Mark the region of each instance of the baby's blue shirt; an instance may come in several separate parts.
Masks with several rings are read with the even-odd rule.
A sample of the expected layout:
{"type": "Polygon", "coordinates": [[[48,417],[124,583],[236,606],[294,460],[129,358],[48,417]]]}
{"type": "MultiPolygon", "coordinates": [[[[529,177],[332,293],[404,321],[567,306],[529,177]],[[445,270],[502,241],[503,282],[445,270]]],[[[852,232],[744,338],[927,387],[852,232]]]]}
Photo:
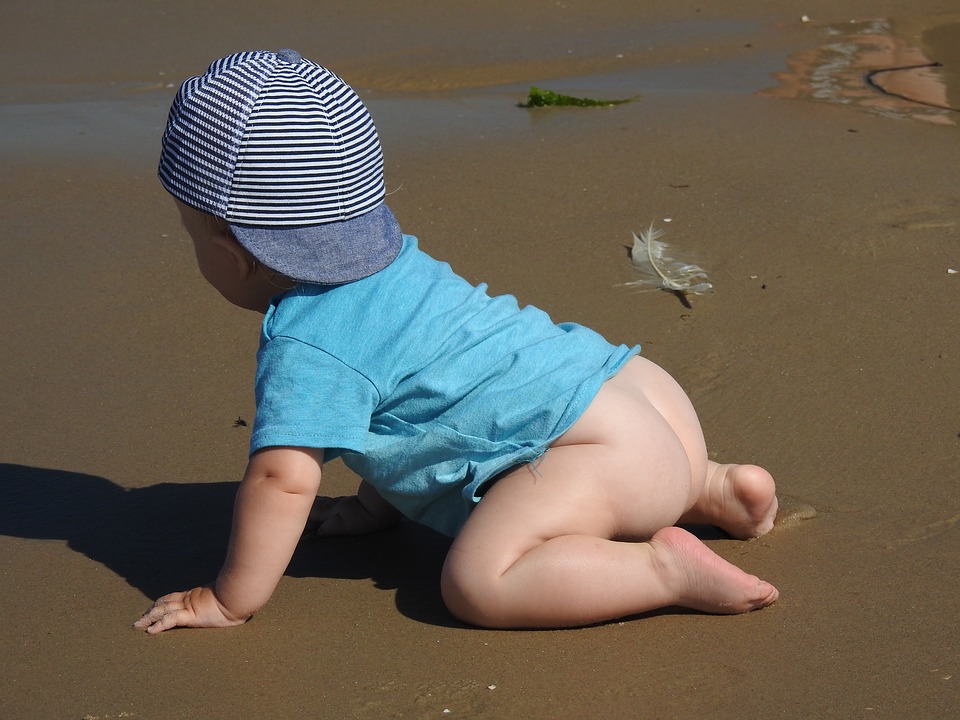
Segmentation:
{"type": "Polygon", "coordinates": [[[572,323],[554,324],[545,313],[531,306],[520,308],[513,296],[489,297],[484,284],[475,287],[418,249],[415,237],[407,236],[395,262],[373,276],[340,286],[300,285],[272,302],[263,322],[256,380],[257,410],[250,453],[269,446],[325,448],[327,459],[337,457],[408,517],[451,536],[456,534],[490,479],[511,466],[534,460],[581,415],[601,387],[639,348],[612,345],[592,330],[572,323]]]}

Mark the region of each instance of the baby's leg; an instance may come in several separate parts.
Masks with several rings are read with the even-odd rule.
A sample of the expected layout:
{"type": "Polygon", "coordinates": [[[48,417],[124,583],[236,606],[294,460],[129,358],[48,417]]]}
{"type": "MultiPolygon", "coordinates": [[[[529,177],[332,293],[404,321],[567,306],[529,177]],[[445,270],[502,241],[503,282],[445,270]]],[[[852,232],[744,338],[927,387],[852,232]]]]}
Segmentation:
{"type": "Polygon", "coordinates": [[[765,469],[752,465],[720,465],[710,460],[705,482],[693,506],[680,519],[681,524],[709,524],[719,527],[735,538],[746,539],[761,536],[772,530],[778,507],[774,480],[765,469]]]}
{"type": "Polygon", "coordinates": [[[772,529],[777,510],[775,481],[765,469],[752,465],[720,465],[707,459],[702,432],[694,410],[686,395],[672,377],[653,363],[639,357],[630,362],[612,382],[628,384],[641,389],[678,435],[690,459],[692,480],[686,509],[679,522],[685,524],[710,524],[721,528],[734,537],[744,539],[762,536],[772,529]]]}
{"type": "MultiPolygon", "coordinates": [[[[773,586],[723,560],[687,531],[666,525],[645,542],[609,540],[616,526],[602,507],[588,503],[578,491],[544,490],[546,503],[539,502],[533,484],[556,486],[551,478],[512,475],[492,488],[451,548],[443,570],[442,587],[445,602],[452,613],[465,622],[487,627],[568,627],[610,620],[669,606],[683,606],[714,613],[742,613],[771,604],[779,595],[773,586]]],[[[571,453],[555,453],[559,463],[568,460],[578,448],[571,448],[571,453]]]]}
{"type": "Polygon", "coordinates": [[[686,398],[663,379],[667,375],[649,363],[633,361],[630,368],[608,382],[582,418],[550,449],[535,469],[527,465],[505,476],[489,490],[453,544],[444,567],[441,587],[450,611],[467,622],[492,627],[551,627],[589,624],[676,604],[711,612],[738,613],[768,605],[777,598],[776,588],[722,560],[686,531],[672,526],[697,503],[706,477],[707,463],[698,424],[686,398]]]}

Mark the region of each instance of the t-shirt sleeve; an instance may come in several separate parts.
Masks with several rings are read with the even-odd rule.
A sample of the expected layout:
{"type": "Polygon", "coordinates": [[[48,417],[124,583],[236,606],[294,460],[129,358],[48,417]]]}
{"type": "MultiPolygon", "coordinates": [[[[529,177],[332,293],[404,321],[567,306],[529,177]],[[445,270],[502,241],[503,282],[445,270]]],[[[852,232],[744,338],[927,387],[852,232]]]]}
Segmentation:
{"type": "Polygon", "coordinates": [[[364,452],[372,413],[379,401],[379,394],[373,383],[360,373],[324,351],[296,339],[280,336],[263,343],[257,355],[256,392],[256,415],[251,442],[251,454],[265,447],[282,446],[321,448],[332,451],[327,457],[339,455],[343,451],[364,452]]]}

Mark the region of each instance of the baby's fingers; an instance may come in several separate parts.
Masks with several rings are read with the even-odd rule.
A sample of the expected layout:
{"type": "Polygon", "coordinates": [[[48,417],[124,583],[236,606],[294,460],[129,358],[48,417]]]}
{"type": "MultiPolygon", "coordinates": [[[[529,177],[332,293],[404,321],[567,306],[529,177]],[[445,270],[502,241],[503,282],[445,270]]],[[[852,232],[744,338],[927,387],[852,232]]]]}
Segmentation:
{"type": "Polygon", "coordinates": [[[316,524],[320,524],[332,517],[337,515],[341,506],[348,497],[326,497],[320,496],[315,499],[309,514],[308,522],[316,524]]]}
{"type": "Polygon", "coordinates": [[[343,513],[329,516],[315,525],[314,534],[318,537],[329,537],[355,534],[355,529],[348,520],[344,518],[343,513]]]}
{"type": "Polygon", "coordinates": [[[352,506],[359,504],[356,496],[335,497],[319,497],[315,500],[306,525],[305,532],[319,537],[352,534],[349,519],[351,515],[352,506]]]}
{"type": "Polygon", "coordinates": [[[193,626],[185,618],[189,616],[189,612],[182,608],[178,610],[168,612],[162,616],[157,620],[146,626],[146,632],[152,635],[180,626],[193,626]]]}
{"type": "Polygon", "coordinates": [[[375,517],[356,495],[335,498],[319,497],[314,501],[305,530],[305,534],[312,534],[318,537],[324,537],[365,534],[378,531],[395,524],[396,520],[392,515],[375,517]]]}
{"type": "Polygon", "coordinates": [[[184,593],[174,593],[158,599],[151,608],[138,620],[134,624],[134,628],[145,629],[150,634],[155,634],[177,626],[185,613],[184,604],[182,600],[184,593]]]}

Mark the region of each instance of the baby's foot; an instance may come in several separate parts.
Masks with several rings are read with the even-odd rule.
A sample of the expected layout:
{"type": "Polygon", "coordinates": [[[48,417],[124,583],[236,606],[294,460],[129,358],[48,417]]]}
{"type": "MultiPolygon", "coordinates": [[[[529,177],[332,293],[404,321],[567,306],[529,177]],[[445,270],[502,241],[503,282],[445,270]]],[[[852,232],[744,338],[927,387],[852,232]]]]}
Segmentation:
{"type": "Polygon", "coordinates": [[[663,567],[677,590],[678,599],[675,604],[711,613],[733,614],[744,613],[770,605],[778,599],[779,593],[773,585],[745,572],[715,554],[694,536],[681,528],[669,527],[656,532],[650,541],[651,548],[664,554],[663,567]]]}
{"type": "Polygon", "coordinates": [[[707,477],[700,496],[693,508],[680,519],[680,523],[707,523],[721,528],[734,538],[745,539],[762,536],[773,528],[778,506],[775,483],[769,472],[755,465],[719,465],[711,461],[708,468],[707,477]]]}

